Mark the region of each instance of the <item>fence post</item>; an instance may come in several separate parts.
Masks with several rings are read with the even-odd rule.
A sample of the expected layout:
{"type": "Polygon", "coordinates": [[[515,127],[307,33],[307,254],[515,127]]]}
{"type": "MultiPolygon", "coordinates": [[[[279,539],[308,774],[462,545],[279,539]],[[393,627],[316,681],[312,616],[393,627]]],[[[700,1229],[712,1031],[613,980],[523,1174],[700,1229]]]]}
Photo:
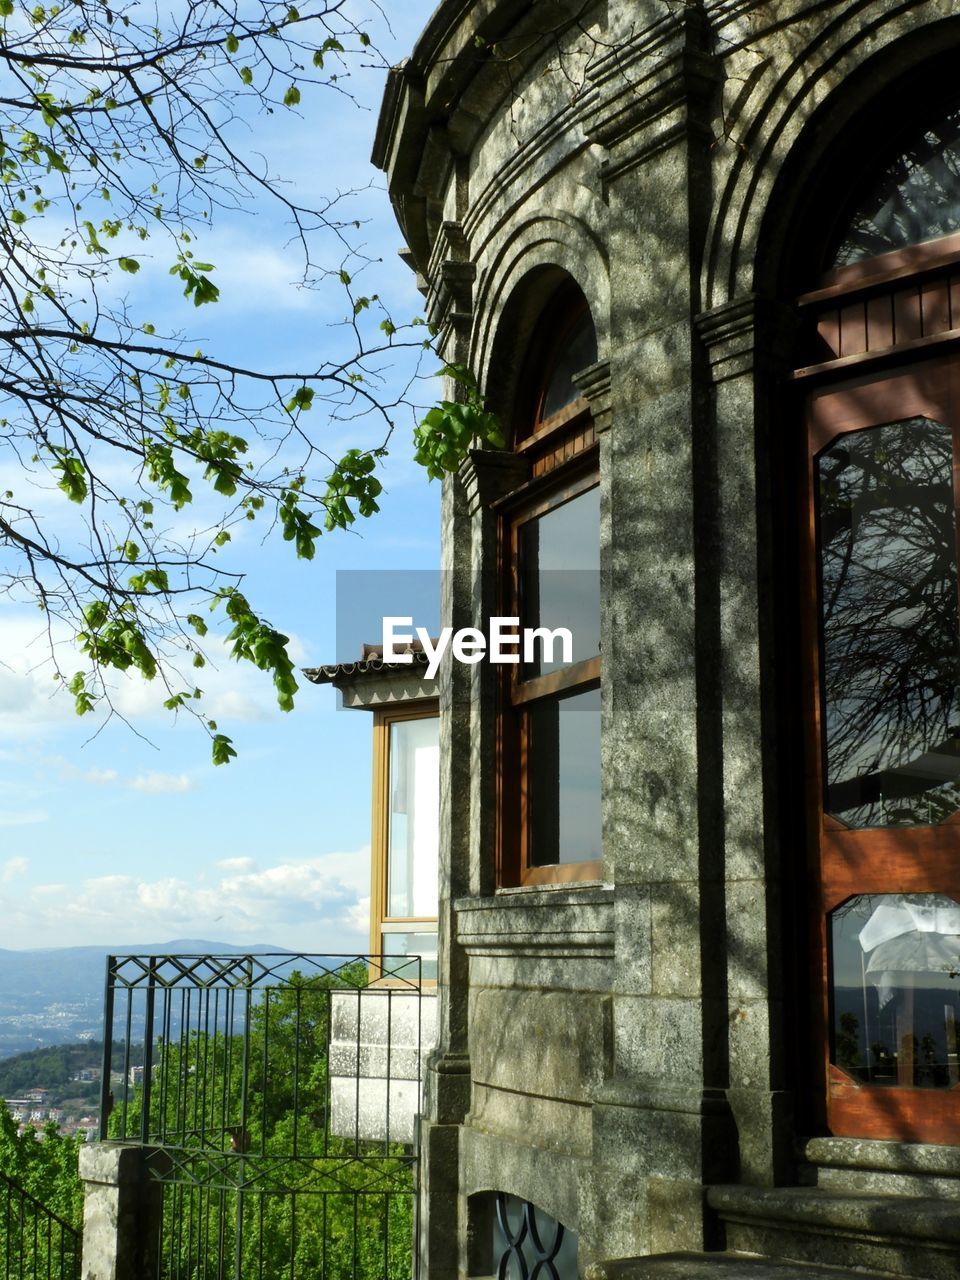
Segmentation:
{"type": "Polygon", "coordinates": [[[108,1137],[108,1124],[112,1101],[110,1085],[111,1080],[114,1001],[114,988],[113,984],[115,957],[108,955],[106,959],[106,968],[104,992],[104,1034],[101,1070],[101,1092],[99,1123],[99,1134],[101,1141],[108,1137]]]}
{"type": "Polygon", "coordinates": [[[81,1280],[150,1280],[158,1275],[158,1254],[162,1216],[162,1184],[150,1176],[147,1162],[155,1162],[158,1154],[138,1146],[107,1142],[83,1145],[79,1152],[80,1177],[84,1182],[84,1214],[81,1280]]]}

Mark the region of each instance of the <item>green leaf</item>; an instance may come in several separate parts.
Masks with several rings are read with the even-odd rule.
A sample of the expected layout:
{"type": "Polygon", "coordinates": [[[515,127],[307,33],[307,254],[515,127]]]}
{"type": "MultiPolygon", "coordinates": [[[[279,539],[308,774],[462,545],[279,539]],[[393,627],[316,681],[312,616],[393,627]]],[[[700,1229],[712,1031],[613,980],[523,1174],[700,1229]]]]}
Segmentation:
{"type": "Polygon", "coordinates": [[[216,733],[212,740],[212,758],[215,766],[229,763],[237,755],[230,738],[220,733],[216,733]]]}
{"type": "Polygon", "coordinates": [[[140,269],[140,263],[135,259],[127,257],[119,257],[118,264],[121,270],[131,274],[137,273],[140,269]]]}
{"type": "Polygon", "coordinates": [[[291,84],[284,95],[283,102],[285,106],[290,107],[298,105],[301,100],[301,94],[299,89],[295,84],[291,84]]]}
{"type": "Polygon", "coordinates": [[[230,54],[236,53],[238,51],[240,44],[238,37],[233,33],[231,33],[227,36],[225,44],[227,52],[230,54]]]}
{"type": "Polygon", "coordinates": [[[80,458],[70,454],[65,450],[58,450],[59,458],[53,465],[53,470],[59,472],[61,477],[58,483],[58,488],[66,494],[70,500],[78,504],[83,502],[88,494],[88,489],[85,466],[80,458]]]}
{"type": "Polygon", "coordinates": [[[286,403],[285,407],[288,412],[292,413],[299,410],[307,411],[311,408],[315,393],[313,388],[306,386],[302,386],[295,391],[291,399],[286,403]]]}
{"type": "Polygon", "coordinates": [[[501,448],[505,447],[505,436],[498,418],[484,407],[476,380],[471,371],[465,365],[449,364],[438,372],[464,387],[464,399],[457,402],[443,401],[429,410],[414,431],[415,458],[426,470],[430,479],[441,478],[445,472],[455,471],[463,461],[471,448],[478,444],[501,448]]]}
{"type": "Polygon", "coordinates": [[[102,625],[106,620],[108,616],[108,607],[106,603],[102,601],[96,600],[88,603],[83,609],[83,616],[85,621],[89,627],[96,629],[102,625]]]}

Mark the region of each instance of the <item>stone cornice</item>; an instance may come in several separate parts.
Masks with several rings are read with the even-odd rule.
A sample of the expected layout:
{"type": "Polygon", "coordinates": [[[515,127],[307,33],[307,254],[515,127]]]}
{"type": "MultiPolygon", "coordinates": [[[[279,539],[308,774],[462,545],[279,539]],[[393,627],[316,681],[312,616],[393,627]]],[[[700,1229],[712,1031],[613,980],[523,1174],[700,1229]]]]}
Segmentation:
{"type": "Polygon", "coordinates": [[[517,487],[528,475],[527,465],[514,454],[508,451],[474,449],[456,473],[463,488],[469,515],[474,515],[517,487]]]}
{"type": "Polygon", "coordinates": [[[391,199],[418,268],[424,273],[438,225],[438,210],[454,159],[471,151],[479,134],[530,67],[534,66],[562,32],[583,16],[583,0],[449,0],[435,11],[408,61],[390,71],[378,121],[372,157],[374,165],[387,172],[391,199]]]}
{"type": "Polygon", "coordinates": [[[701,10],[692,6],[684,9],[680,17],[670,16],[637,33],[593,64],[587,75],[595,91],[592,108],[583,115],[582,126],[588,138],[603,145],[611,154],[603,169],[606,184],[652,155],[692,135],[713,138],[708,122],[708,106],[723,78],[721,63],[708,49],[708,34],[701,10]]]}
{"type": "Polygon", "coordinates": [[[439,349],[445,351],[451,330],[461,336],[468,336],[473,319],[473,287],[477,272],[475,263],[469,258],[469,246],[460,223],[453,221],[443,221],[437,234],[430,269],[431,290],[428,294],[428,321],[440,332],[439,349]]]}
{"type": "Polygon", "coordinates": [[[787,354],[795,330],[796,320],[794,309],[778,301],[751,294],[698,314],[694,320],[694,325],[707,352],[714,382],[720,382],[752,371],[756,366],[758,353],[775,358],[787,354]]]}
{"type": "Polygon", "coordinates": [[[610,361],[600,361],[574,376],[573,381],[589,403],[595,431],[598,435],[608,430],[612,424],[612,407],[610,361]]]}

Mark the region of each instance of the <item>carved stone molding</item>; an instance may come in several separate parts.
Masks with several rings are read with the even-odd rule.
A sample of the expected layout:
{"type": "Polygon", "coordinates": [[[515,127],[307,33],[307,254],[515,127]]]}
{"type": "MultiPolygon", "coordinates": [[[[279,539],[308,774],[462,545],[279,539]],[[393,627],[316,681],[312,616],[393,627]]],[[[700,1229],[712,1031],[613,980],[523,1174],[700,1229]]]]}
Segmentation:
{"type": "Polygon", "coordinates": [[[471,451],[467,459],[462,463],[457,475],[464,492],[468,514],[473,516],[515,488],[527,478],[528,466],[514,454],[506,451],[477,449],[471,451]]]}
{"type": "Polygon", "coordinates": [[[707,351],[714,383],[720,382],[752,372],[760,361],[785,357],[789,351],[796,326],[796,316],[793,308],[779,301],[751,294],[701,313],[694,319],[695,327],[707,351]]]}
{"type": "Polygon", "coordinates": [[[575,384],[589,402],[596,434],[600,435],[612,426],[613,415],[612,411],[610,361],[600,361],[575,375],[573,380],[575,384]]]}

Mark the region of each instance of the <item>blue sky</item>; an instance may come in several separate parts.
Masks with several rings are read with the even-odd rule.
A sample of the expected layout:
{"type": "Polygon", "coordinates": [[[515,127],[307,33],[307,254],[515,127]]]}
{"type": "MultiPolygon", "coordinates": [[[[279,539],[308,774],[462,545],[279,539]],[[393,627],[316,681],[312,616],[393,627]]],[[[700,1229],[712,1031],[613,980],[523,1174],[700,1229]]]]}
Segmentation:
{"type": "MultiPolygon", "coordinates": [[[[70,699],[57,696],[35,612],[3,603],[0,616],[0,947],[17,948],[96,944],[131,950],[139,943],[187,937],[276,945],[324,953],[367,949],[371,724],[368,714],[337,710],[334,692],[303,683],[294,713],[277,712],[268,678],[227,661],[204,673],[210,709],[241,753],[230,766],[213,768],[207,738],[189,722],[172,727],[155,687],[125,680],[117,700],[137,732],[113,722],[90,741],[95,725],[75,717],[70,699]]],[[[146,269],[130,284],[132,303],[148,301],[157,322],[191,329],[206,349],[231,359],[268,365],[315,364],[344,309],[341,294],[296,290],[297,264],[280,221],[263,209],[255,214],[220,216],[196,254],[216,263],[221,301],[198,312],[182,301],[164,268],[146,269]]],[[[410,459],[410,415],[400,420],[380,514],[356,535],[339,533],[321,538],[313,563],[297,562],[287,544],[263,545],[255,527],[230,550],[247,574],[245,592],[272,623],[293,637],[297,664],[314,665],[337,657],[334,608],[336,571],[431,569],[438,558],[439,491],[410,459]]],[[[369,110],[359,111],[346,100],[321,107],[250,121],[249,146],[270,156],[275,168],[295,181],[298,195],[377,184],[359,198],[369,253],[384,260],[363,287],[380,291],[397,315],[414,315],[423,303],[397,253],[402,241],[378,176],[367,162],[384,78],[381,69],[355,73],[353,87],[369,110]]],[[[422,0],[389,5],[392,30],[377,37],[391,62],[409,52],[433,5],[422,0]]],[[[422,399],[437,395],[439,385],[423,384],[422,399]]]]}

